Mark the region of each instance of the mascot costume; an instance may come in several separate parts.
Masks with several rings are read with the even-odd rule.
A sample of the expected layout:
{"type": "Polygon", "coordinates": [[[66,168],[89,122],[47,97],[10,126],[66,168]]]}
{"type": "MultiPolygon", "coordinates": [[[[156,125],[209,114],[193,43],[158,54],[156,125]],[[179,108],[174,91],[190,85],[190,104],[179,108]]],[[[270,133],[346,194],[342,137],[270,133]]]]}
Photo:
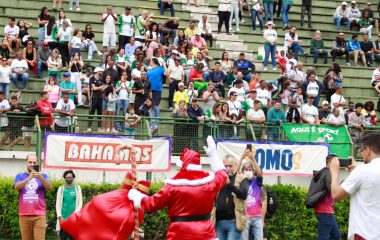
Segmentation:
{"type": "Polygon", "coordinates": [[[201,169],[200,158],[200,154],[192,150],[185,149],[180,157],[180,161],[176,163],[182,169],[173,177],[166,180],[166,185],[156,194],[149,196],[135,189],[131,189],[128,194],[129,199],[134,201],[134,205],[148,212],[156,211],[164,208],[168,208],[168,214],[170,218],[170,223],[167,232],[166,239],[171,240],[209,240],[216,239],[216,235],[214,223],[210,219],[210,214],[213,208],[215,199],[219,191],[226,183],[228,179],[222,160],[218,159],[216,151],[216,144],[210,135],[207,139],[207,145],[204,149],[211,161],[211,166],[212,172],[206,172],[201,169]]]}

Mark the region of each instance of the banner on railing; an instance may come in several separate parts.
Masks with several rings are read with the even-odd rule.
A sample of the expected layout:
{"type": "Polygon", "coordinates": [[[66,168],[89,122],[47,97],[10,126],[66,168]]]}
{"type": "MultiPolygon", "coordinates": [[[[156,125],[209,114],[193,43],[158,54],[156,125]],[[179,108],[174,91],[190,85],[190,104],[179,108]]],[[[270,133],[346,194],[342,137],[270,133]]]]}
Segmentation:
{"type": "Polygon", "coordinates": [[[134,145],[137,151],[136,157],[137,171],[162,172],[170,170],[171,154],[171,138],[167,137],[153,139],[144,141],[128,139],[120,136],[100,135],[70,134],[54,133],[46,133],[45,140],[43,166],[47,168],[79,169],[94,170],[104,170],[121,171],[130,170],[131,166],[129,160],[129,150],[124,150],[120,152],[121,164],[117,166],[114,162],[114,153],[115,149],[119,144],[128,143],[134,145]]]}
{"type": "Polygon", "coordinates": [[[328,143],[330,146],[330,151],[340,157],[345,158],[351,155],[351,143],[349,135],[346,126],[334,127],[326,125],[314,126],[306,124],[284,124],[283,127],[285,133],[291,142],[317,142],[328,143]]]}
{"type": "Polygon", "coordinates": [[[329,148],[327,144],[319,143],[301,144],[303,143],[287,143],[283,142],[279,143],[241,142],[227,141],[222,140],[217,142],[217,149],[218,155],[222,160],[228,153],[239,160],[247,147],[247,144],[252,144],[252,146],[256,148],[256,153],[255,158],[258,162],[258,164],[263,171],[264,175],[293,176],[307,176],[312,175],[313,170],[319,170],[326,166],[325,161],[329,152],[329,148]]]}

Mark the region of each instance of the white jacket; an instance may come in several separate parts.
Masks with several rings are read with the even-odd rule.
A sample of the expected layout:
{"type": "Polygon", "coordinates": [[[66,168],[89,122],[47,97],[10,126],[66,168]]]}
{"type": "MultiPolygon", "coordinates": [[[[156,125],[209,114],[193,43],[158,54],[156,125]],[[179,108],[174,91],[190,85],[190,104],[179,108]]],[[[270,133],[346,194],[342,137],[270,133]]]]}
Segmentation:
{"type": "Polygon", "coordinates": [[[206,31],[204,31],[204,25],[202,20],[200,20],[198,24],[198,28],[200,32],[201,30],[202,34],[207,34],[205,33],[211,34],[212,32],[211,24],[210,24],[207,20],[205,25],[206,31]]]}
{"type": "Polygon", "coordinates": [[[339,16],[344,17],[348,17],[348,8],[346,8],[343,12],[342,6],[338,6],[336,9],[335,14],[334,12],[334,17],[339,16]]]}
{"type": "Polygon", "coordinates": [[[359,8],[356,7],[356,8],[349,7],[348,10],[348,18],[354,18],[359,19],[361,16],[361,10],[360,12],[359,8]]]}
{"type": "MultiPolygon", "coordinates": [[[[61,217],[62,217],[62,211],[63,197],[63,193],[64,185],[58,188],[56,199],[56,210],[57,220],[56,227],[56,231],[60,231],[60,226],[58,218],[61,217]]],[[[79,212],[81,209],[83,205],[82,191],[79,185],[73,185],[75,186],[76,196],[76,205],[74,213],[75,212],[79,212]]]]}

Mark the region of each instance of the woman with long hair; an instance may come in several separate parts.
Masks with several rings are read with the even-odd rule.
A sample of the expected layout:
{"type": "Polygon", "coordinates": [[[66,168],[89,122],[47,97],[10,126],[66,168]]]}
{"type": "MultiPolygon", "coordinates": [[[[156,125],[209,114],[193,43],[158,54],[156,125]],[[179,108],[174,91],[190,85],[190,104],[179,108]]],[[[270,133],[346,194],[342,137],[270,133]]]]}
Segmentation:
{"type": "Polygon", "coordinates": [[[56,81],[54,77],[52,76],[50,77],[49,78],[47,83],[45,86],[43,91],[46,91],[48,94],[48,100],[52,105],[53,109],[55,109],[60,98],[61,93],[60,92],[60,86],[56,85],[56,81]]]}
{"type": "MultiPolygon", "coordinates": [[[[102,87],[102,99],[103,97],[102,106],[102,115],[107,115],[107,101],[105,95],[105,91],[108,87],[108,86],[112,85],[111,78],[111,76],[110,75],[106,75],[103,82],[102,87]]],[[[101,131],[106,131],[106,124],[108,123],[106,118],[102,118],[102,120],[101,127],[102,125],[101,131]]]]}
{"type": "Polygon", "coordinates": [[[233,67],[233,62],[229,60],[229,56],[227,52],[226,51],[222,53],[222,57],[220,62],[221,64],[221,70],[226,74],[231,71],[232,65],[233,67]]]}
{"type": "Polygon", "coordinates": [[[340,67],[338,63],[333,63],[331,67],[327,70],[324,79],[324,84],[326,95],[326,99],[329,103],[331,99],[331,97],[334,94],[337,87],[341,87],[343,83],[343,75],[340,67]]]}
{"type": "Polygon", "coordinates": [[[23,49],[23,55],[24,61],[25,59],[27,63],[30,68],[33,68],[34,76],[35,78],[37,75],[37,71],[38,67],[37,62],[37,51],[33,46],[33,41],[28,39],[26,48],[23,49]]]}
{"type": "Polygon", "coordinates": [[[28,40],[32,40],[34,45],[34,42],[32,36],[29,35],[28,30],[30,28],[34,25],[30,23],[23,20],[19,20],[17,23],[17,25],[19,28],[19,37],[21,40],[22,45],[26,47],[27,46],[27,42],[28,40]]]}
{"type": "Polygon", "coordinates": [[[58,49],[53,49],[50,56],[49,57],[47,62],[48,70],[48,79],[49,81],[50,77],[54,77],[57,85],[59,85],[61,75],[62,61],[60,57],[58,49]]]}
{"type": "Polygon", "coordinates": [[[174,153],[178,153],[182,151],[187,145],[188,141],[187,136],[188,131],[187,130],[187,124],[182,122],[186,122],[188,118],[186,103],[183,99],[178,102],[178,107],[173,108],[172,116],[175,120],[174,124],[173,125],[173,151],[174,153]]]}
{"type": "Polygon", "coordinates": [[[204,81],[203,72],[204,64],[202,63],[198,63],[195,67],[190,70],[189,79],[189,81],[194,82],[194,85],[198,92],[199,93],[205,89],[207,88],[208,84],[209,83],[204,81]]]}
{"type": "MultiPolygon", "coordinates": [[[[142,104],[139,109],[143,116],[153,118],[159,117],[160,115],[160,111],[158,107],[154,105],[153,100],[151,97],[148,97],[145,102],[145,103],[142,104]]],[[[159,120],[153,119],[151,119],[149,125],[151,133],[151,135],[155,135],[158,131],[158,128],[159,120]]]]}
{"type": "Polygon", "coordinates": [[[147,46],[149,46],[150,42],[155,41],[157,41],[157,38],[159,39],[160,37],[158,26],[159,25],[155,22],[152,22],[149,27],[147,32],[146,33],[145,41],[147,46]]]}
{"type": "Polygon", "coordinates": [[[69,26],[68,21],[64,20],[60,28],[59,27],[58,36],[59,40],[58,43],[58,47],[62,57],[62,63],[64,68],[69,64],[70,60],[70,56],[69,43],[71,39],[72,35],[72,28],[69,26]]]}
{"type": "Polygon", "coordinates": [[[62,10],[60,10],[58,14],[57,24],[58,28],[62,27],[64,21],[66,20],[69,26],[72,27],[72,23],[70,19],[68,18],[67,17],[64,11],[62,10]]]}
{"type": "Polygon", "coordinates": [[[99,51],[95,43],[95,36],[92,30],[92,28],[91,24],[86,24],[85,29],[82,34],[82,40],[86,48],[88,48],[88,60],[91,60],[93,56],[93,53],[96,52],[99,56],[103,53],[99,51]]]}
{"type": "Polygon", "coordinates": [[[38,41],[39,47],[41,47],[43,42],[45,38],[45,25],[48,24],[49,20],[49,11],[47,7],[42,7],[41,11],[40,12],[40,16],[39,14],[37,18],[38,22],[38,41]]]}
{"type": "MultiPolygon", "coordinates": [[[[105,90],[104,94],[106,102],[106,111],[107,111],[106,115],[109,116],[115,116],[116,104],[118,100],[118,97],[116,93],[115,88],[111,85],[109,85],[105,90]]],[[[114,127],[114,118],[109,117],[106,118],[106,122],[105,129],[106,127],[106,132],[113,132],[113,133],[117,132],[114,127]]]]}
{"type": "Polygon", "coordinates": [[[177,48],[182,45],[182,43],[188,38],[186,38],[184,30],[180,29],[179,31],[178,29],[178,34],[176,38],[175,36],[174,42],[175,43],[173,43],[176,48],[177,48]]]}
{"type": "Polygon", "coordinates": [[[74,82],[76,86],[77,90],[78,101],[78,105],[81,106],[83,105],[82,96],[82,82],[80,78],[81,76],[81,72],[84,65],[83,61],[82,61],[81,57],[78,53],[74,53],[74,54],[69,64],[69,68],[68,71],[71,72],[71,82],[74,82]]]}
{"type": "Polygon", "coordinates": [[[45,26],[44,35],[44,42],[47,42],[49,46],[50,50],[52,50],[56,48],[57,46],[58,28],[56,24],[56,20],[54,16],[50,16],[48,22],[45,26]]]}

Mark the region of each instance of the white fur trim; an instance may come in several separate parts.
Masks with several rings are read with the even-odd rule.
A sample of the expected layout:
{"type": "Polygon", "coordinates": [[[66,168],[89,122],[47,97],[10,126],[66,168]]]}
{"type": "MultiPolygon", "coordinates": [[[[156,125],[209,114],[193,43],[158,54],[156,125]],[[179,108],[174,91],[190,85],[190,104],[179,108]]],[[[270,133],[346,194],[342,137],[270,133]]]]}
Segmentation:
{"type": "Polygon", "coordinates": [[[225,167],[222,161],[217,157],[214,157],[210,159],[211,170],[215,173],[220,170],[225,170],[225,167]]]}
{"type": "Polygon", "coordinates": [[[183,163],[179,158],[176,162],[176,166],[179,168],[181,168],[183,163]]]}
{"type": "Polygon", "coordinates": [[[128,194],[128,198],[134,202],[134,207],[137,208],[141,208],[141,202],[143,198],[148,197],[148,196],[140,192],[135,189],[130,189],[132,190],[129,190],[128,194]]]}
{"type": "Polygon", "coordinates": [[[168,184],[179,186],[196,186],[205,184],[210,182],[214,180],[215,176],[214,173],[210,172],[209,171],[209,176],[208,176],[204,178],[195,180],[181,179],[166,179],[165,183],[168,184]]]}
{"type": "MultiPolygon", "coordinates": [[[[188,170],[200,170],[202,169],[201,165],[194,164],[190,164],[185,168],[188,170]]],[[[182,168],[183,163],[179,158],[176,162],[176,166],[180,168],[182,168]]]]}

